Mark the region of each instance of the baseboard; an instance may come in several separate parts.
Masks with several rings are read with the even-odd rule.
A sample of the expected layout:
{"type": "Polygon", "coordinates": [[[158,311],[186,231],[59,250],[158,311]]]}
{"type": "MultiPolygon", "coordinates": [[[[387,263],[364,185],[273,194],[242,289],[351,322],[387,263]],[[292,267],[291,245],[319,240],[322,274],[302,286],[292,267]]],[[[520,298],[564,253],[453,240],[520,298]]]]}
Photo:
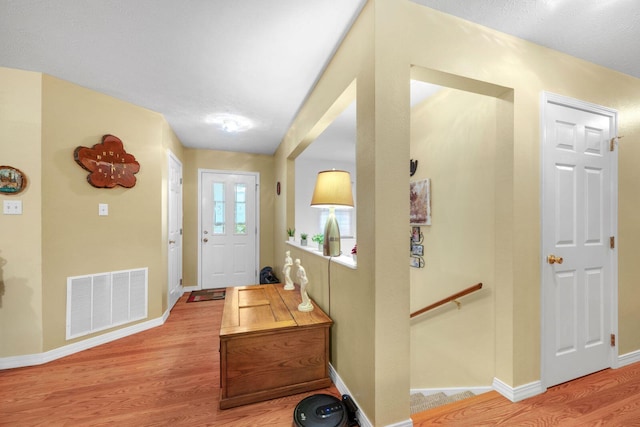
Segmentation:
{"type": "Polygon", "coordinates": [[[169,309],[160,317],[136,324],[104,334],[57,348],[43,353],[15,356],[0,358],[0,370],[31,366],[44,364],[60,358],[110,342],[150,329],[160,326],[165,323],[169,315],[169,309]]]}
{"type": "Polygon", "coordinates": [[[184,286],[183,288],[183,292],[185,293],[189,293],[193,291],[201,290],[202,289],[198,286],[184,286]]]}
{"type": "MultiPolygon", "coordinates": [[[[347,394],[351,397],[358,408],[357,418],[361,427],[373,427],[373,425],[368,419],[358,403],[351,393],[346,385],[342,380],[337,372],[331,364],[329,364],[329,374],[334,384],[341,394],[347,394]]],[[[414,427],[411,419],[398,423],[386,426],[387,427],[414,427]]]]}
{"type": "Polygon", "coordinates": [[[640,362],[640,350],[638,350],[618,356],[618,366],[615,367],[618,368],[632,364],[638,362],[640,362]]]}
{"type": "MultiPolygon", "coordinates": [[[[496,378],[494,378],[493,384],[493,388],[505,397],[514,402],[520,401],[533,396],[544,393],[547,389],[542,386],[542,381],[537,381],[513,388],[496,378]]],[[[620,368],[635,363],[640,362],[640,350],[638,350],[618,356],[614,366],[612,366],[613,369],[620,368]]]]}
{"type": "Polygon", "coordinates": [[[413,427],[413,423],[411,419],[400,422],[388,425],[385,427],[413,427]]]}
{"type": "Polygon", "coordinates": [[[543,393],[547,390],[542,385],[541,381],[532,382],[515,388],[508,385],[497,378],[494,378],[492,386],[494,390],[495,390],[505,397],[513,402],[517,402],[543,393]]]}
{"type": "Polygon", "coordinates": [[[361,427],[373,427],[373,425],[368,419],[358,403],[349,390],[346,385],[342,380],[337,372],[331,364],[329,364],[329,373],[330,377],[334,384],[341,394],[347,394],[351,397],[358,408],[357,418],[358,418],[361,427]]]}

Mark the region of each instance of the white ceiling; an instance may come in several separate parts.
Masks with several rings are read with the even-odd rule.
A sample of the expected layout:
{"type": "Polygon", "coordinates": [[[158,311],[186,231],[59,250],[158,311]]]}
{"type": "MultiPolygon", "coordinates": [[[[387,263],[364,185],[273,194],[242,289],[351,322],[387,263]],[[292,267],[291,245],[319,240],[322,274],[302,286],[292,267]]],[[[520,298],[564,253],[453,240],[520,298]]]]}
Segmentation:
{"type": "MultiPolygon", "coordinates": [[[[274,153],[302,104],[366,1],[362,0],[113,0],[0,0],[0,66],[43,72],[162,113],[185,146],[191,147],[268,154],[274,153]],[[211,121],[214,114],[240,115],[250,120],[253,126],[245,132],[229,134],[211,121]]],[[[412,0],[417,3],[449,13],[640,78],[640,1],[630,0],[412,0]]]]}

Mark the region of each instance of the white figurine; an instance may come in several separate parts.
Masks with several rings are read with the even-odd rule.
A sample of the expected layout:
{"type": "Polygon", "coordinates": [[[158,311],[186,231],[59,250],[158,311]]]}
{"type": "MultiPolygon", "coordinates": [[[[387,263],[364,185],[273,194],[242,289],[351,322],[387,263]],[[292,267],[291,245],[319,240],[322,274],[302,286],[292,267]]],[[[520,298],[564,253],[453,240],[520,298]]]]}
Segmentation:
{"type": "Polygon", "coordinates": [[[307,294],[306,290],[308,282],[305,269],[300,264],[300,259],[296,259],[295,264],[297,267],[297,277],[300,283],[300,289],[302,301],[298,306],[298,310],[304,312],[312,311],[314,308],[307,294]]]}
{"type": "Polygon", "coordinates": [[[285,261],[283,269],[283,272],[285,280],[285,284],[284,289],[287,290],[291,290],[295,289],[293,282],[290,276],[291,268],[293,264],[293,261],[290,255],[290,251],[286,251],[285,261]]]}

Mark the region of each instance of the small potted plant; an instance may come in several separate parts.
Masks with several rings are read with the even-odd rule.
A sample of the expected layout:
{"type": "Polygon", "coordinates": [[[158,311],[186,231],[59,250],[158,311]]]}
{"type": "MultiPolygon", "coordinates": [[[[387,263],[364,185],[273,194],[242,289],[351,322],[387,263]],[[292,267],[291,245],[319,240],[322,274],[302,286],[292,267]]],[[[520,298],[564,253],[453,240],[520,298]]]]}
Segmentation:
{"type": "Polygon", "coordinates": [[[355,262],[357,263],[357,244],[355,244],[351,251],[351,254],[354,261],[355,262]]]}
{"type": "Polygon", "coordinates": [[[302,233],[300,234],[301,240],[301,246],[307,246],[307,242],[308,234],[306,233],[302,233]]]}
{"type": "Polygon", "coordinates": [[[324,235],[325,234],[316,234],[312,237],[312,241],[316,242],[318,245],[318,249],[319,251],[323,251],[324,235]]]}
{"type": "Polygon", "coordinates": [[[295,239],[295,228],[288,228],[287,230],[288,240],[290,241],[294,241],[295,239]]]}

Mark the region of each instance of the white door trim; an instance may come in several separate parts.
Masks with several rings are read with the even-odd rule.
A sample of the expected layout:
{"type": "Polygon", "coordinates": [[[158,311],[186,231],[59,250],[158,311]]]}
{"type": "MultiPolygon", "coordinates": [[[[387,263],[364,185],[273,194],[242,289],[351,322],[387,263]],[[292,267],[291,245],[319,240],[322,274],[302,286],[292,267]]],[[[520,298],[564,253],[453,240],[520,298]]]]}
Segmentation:
{"type": "MultiPolygon", "coordinates": [[[[168,310],[170,311],[178,300],[171,302],[171,293],[172,289],[171,282],[171,261],[167,258],[167,293],[168,310]]],[[[169,170],[171,169],[173,161],[180,166],[181,181],[183,177],[183,166],[180,160],[171,150],[167,150],[167,160],[168,170],[167,179],[170,178],[169,170]]],[[[171,191],[170,183],[167,183],[167,241],[166,243],[168,248],[169,242],[170,224],[171,224],[169,216],[171,215],[170,205],[171,191]]],[[[184,196],[182,187],[180,191],[179,210],[179,215],[180,229],[184,230],[184,215],[183,204],[184,196]]],[[[179,262],[179,275],[182,280],[183,274],[183,265],[182,260],[184,251],[183,244],[184,240],[182,231],[180,234],[181,243],[180,241],[179,262]]],[[[180,289],[180,294],[184,293],[184,284],[181,284],[180,289]]]]}
{"type": "MultiPolygon", "coordinates": [[[[547,104],[551,103],[596,113],[609,117],[611,134],[618,135],[618,114],[617,110],[612,109],[587,102],[548,92],[543,92],[541,96],[540,115],[541,119],[540,124],[541,140],[540,147],[540,213],[541,217],[540,256],[540,272],[541,303],[540,307],[541,343],[541,380],[544,391],[548,387],[545,372],[545,362],[546,348],[545,339],[547,332],[544,320],[545,287],[543,285],[544,276],[543,269],[547,267],[543,244],[544,216],[544,199],[543,194],[545,181],[544,168],[546,132],[547,104]]],[[[617,209],[618,203],[618,165],[617,140],[614,144],[614,155],[610,156],[610,180],[609,184],[610,198],[610,219],[611,233],[615,238],[616,242],[615,247],[611,252],[611,257],[610,317],[612,333],[616,334],[616,344],[610,354],[610,367],[615,368],[619,367],[618,356],[618,240],[618,223],[617,219],[618,213],[617,209]]]]}
{"type": "MultiPolygon", "coordinates": [[[[211,169],[206,169],[198,168],[198,246],[198,285],[197,289],[201,291],[203,282],[202,277],[202,247],[200,239],[203,234],[202,221],[202,178],[204,173],[235,175],[243,175],[254,176],[256,181],[255,201],[256,211],[256,240],[255,257],[256,261],[255,270],[259,273],[260,253],[260,172],[235,171],[211,169]]],[[[256,273],[256,284],[258,280],[258,274],[256,273]]]]}

